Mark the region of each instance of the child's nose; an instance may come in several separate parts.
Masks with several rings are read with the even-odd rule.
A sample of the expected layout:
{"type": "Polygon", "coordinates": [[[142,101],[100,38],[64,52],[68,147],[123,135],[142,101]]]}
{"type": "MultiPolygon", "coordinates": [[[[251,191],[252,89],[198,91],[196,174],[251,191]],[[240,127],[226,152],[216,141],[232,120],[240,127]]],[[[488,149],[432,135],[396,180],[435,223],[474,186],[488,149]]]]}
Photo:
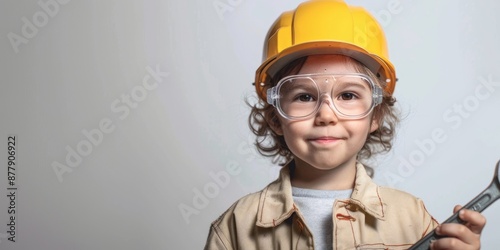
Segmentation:
{"type": "Polygon", "coordinates": [[[338,118],[333,108],[333,104],[331,98],[329,97],[327,98],[323,98],[318,111],[316,115],[315,120],[316,125],[326,125],[335,124],[338,122],[338,118]]]}

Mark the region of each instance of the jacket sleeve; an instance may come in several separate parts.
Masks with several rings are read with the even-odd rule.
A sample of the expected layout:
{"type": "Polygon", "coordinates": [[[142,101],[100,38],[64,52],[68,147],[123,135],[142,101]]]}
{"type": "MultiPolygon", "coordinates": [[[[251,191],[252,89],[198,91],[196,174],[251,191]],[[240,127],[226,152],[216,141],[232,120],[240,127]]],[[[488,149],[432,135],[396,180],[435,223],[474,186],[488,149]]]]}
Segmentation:
{"type": "Polygon", "coordinates": [[[204,250],[231,250],[233,249],[229,241],[226,237],[217,226],[212,224],[210,230],[204,250]]]}
{"type": "Polygon", "coordinates": [[[432,216],[430,214],[427,210],[423,201],[419,199],[419,203],[420,203],[424,212],[423,221],[424,229],[421,236],[422,238],[425,236],[437,227],[439,224],[436,219],[432,216]]]}
{"type": "Polygon", "coordinates": [[[255,245],[253,231],[254,233],[258,202],[260,196],[258,192],[244,197],[237,201],[212,223],[210,229],[206,244],[204,250],[237,250],[242,248],[247,249],[260,249],[255,245]]]}

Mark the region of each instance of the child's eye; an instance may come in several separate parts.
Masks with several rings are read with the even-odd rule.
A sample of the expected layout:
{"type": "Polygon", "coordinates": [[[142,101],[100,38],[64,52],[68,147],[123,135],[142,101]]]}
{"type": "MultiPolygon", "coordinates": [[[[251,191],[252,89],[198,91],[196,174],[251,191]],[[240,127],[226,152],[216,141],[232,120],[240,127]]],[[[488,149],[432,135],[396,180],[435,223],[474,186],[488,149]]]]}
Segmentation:
{"type": "Polygon", "coordinates": [[[339,95],[339,99],[344,100],[352,100],[356,98],[356,95],[354,93],[350,92],[347,92],[343,93],[339,95]]]}
{"type": "Polygon", "coordinates": [[[310,102],[315,101],[315,98],[310,94],[299,94],[301,95],[297,95],[297,97],[295,99],[302,102],[310,102]]]}

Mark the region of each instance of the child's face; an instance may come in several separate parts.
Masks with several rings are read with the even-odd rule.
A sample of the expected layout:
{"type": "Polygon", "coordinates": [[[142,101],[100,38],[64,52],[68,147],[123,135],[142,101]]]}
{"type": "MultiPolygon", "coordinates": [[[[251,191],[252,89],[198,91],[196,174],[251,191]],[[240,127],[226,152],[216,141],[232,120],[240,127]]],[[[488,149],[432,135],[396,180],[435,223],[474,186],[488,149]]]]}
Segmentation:
{"type": "MultiPolygon", "coordinates": [[[[306,120],[292,121],[279,116],[280,126],[274,130],[280,135],[283,135],[288,147],[296,159],[296,165],[306,164],[317,169],[327,170],[336,168],[341,165],[354,165],[356,161],[356,156],[363,146],[369,134],[378,128],[378,123],[373,120],[373,115],[371,114],[361,119],[348,120],[344,119],[339,119],[327,103],[323,103],[320,108],[317,114],[306,120]]],[[[358,73],[355,68],[352,62],[344,60],[338,56],[326,55],[309,56],[298,74],[325,73],[333,73],[337,74],[348,73],[358,73]]]]}

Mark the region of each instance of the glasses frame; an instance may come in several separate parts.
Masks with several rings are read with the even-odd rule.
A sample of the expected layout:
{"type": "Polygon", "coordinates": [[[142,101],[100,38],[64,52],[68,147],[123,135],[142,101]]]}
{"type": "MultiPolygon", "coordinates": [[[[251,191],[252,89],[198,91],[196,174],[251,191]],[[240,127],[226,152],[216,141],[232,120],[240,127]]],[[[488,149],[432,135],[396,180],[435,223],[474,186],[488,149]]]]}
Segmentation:
{"type": "Polygon", "coordinates": [[[359,115],[346,115],[339,111],[332,100],[330,106],[337,116],[346,119],[352,120],[357,119],[361,119],[365,117],[370,113],[371,113],[376,106],[382,103],[383,97],[383,92],[382,88],[371,79],[368,75],[360,73],[335,74],[329,73],[315,73],[313,74],[302,74],[292,75],[282,78],[274,87],[267,89],[267,103],[275,107],[280,115],[286,119],[295,121],[307,119],[315,115],[316,115],[324,101],[324,99],[318,102],[314,110],[309,114],[304,116],[294,117],[287,115],[282,109],[279,100],[281,98],[278,93],[285,82],[291,79],[299,77],[302,78],[309,78],[313,82],[314,82],[318,90],[318,96],[328,95],[332,99],[331,94],[321,93],[317,83],[313,78],[315,77],[328,76],[354,76],[362,78],[368,82],[372,90],[372,102],[370,108],[366,112],[359,115]]]}

